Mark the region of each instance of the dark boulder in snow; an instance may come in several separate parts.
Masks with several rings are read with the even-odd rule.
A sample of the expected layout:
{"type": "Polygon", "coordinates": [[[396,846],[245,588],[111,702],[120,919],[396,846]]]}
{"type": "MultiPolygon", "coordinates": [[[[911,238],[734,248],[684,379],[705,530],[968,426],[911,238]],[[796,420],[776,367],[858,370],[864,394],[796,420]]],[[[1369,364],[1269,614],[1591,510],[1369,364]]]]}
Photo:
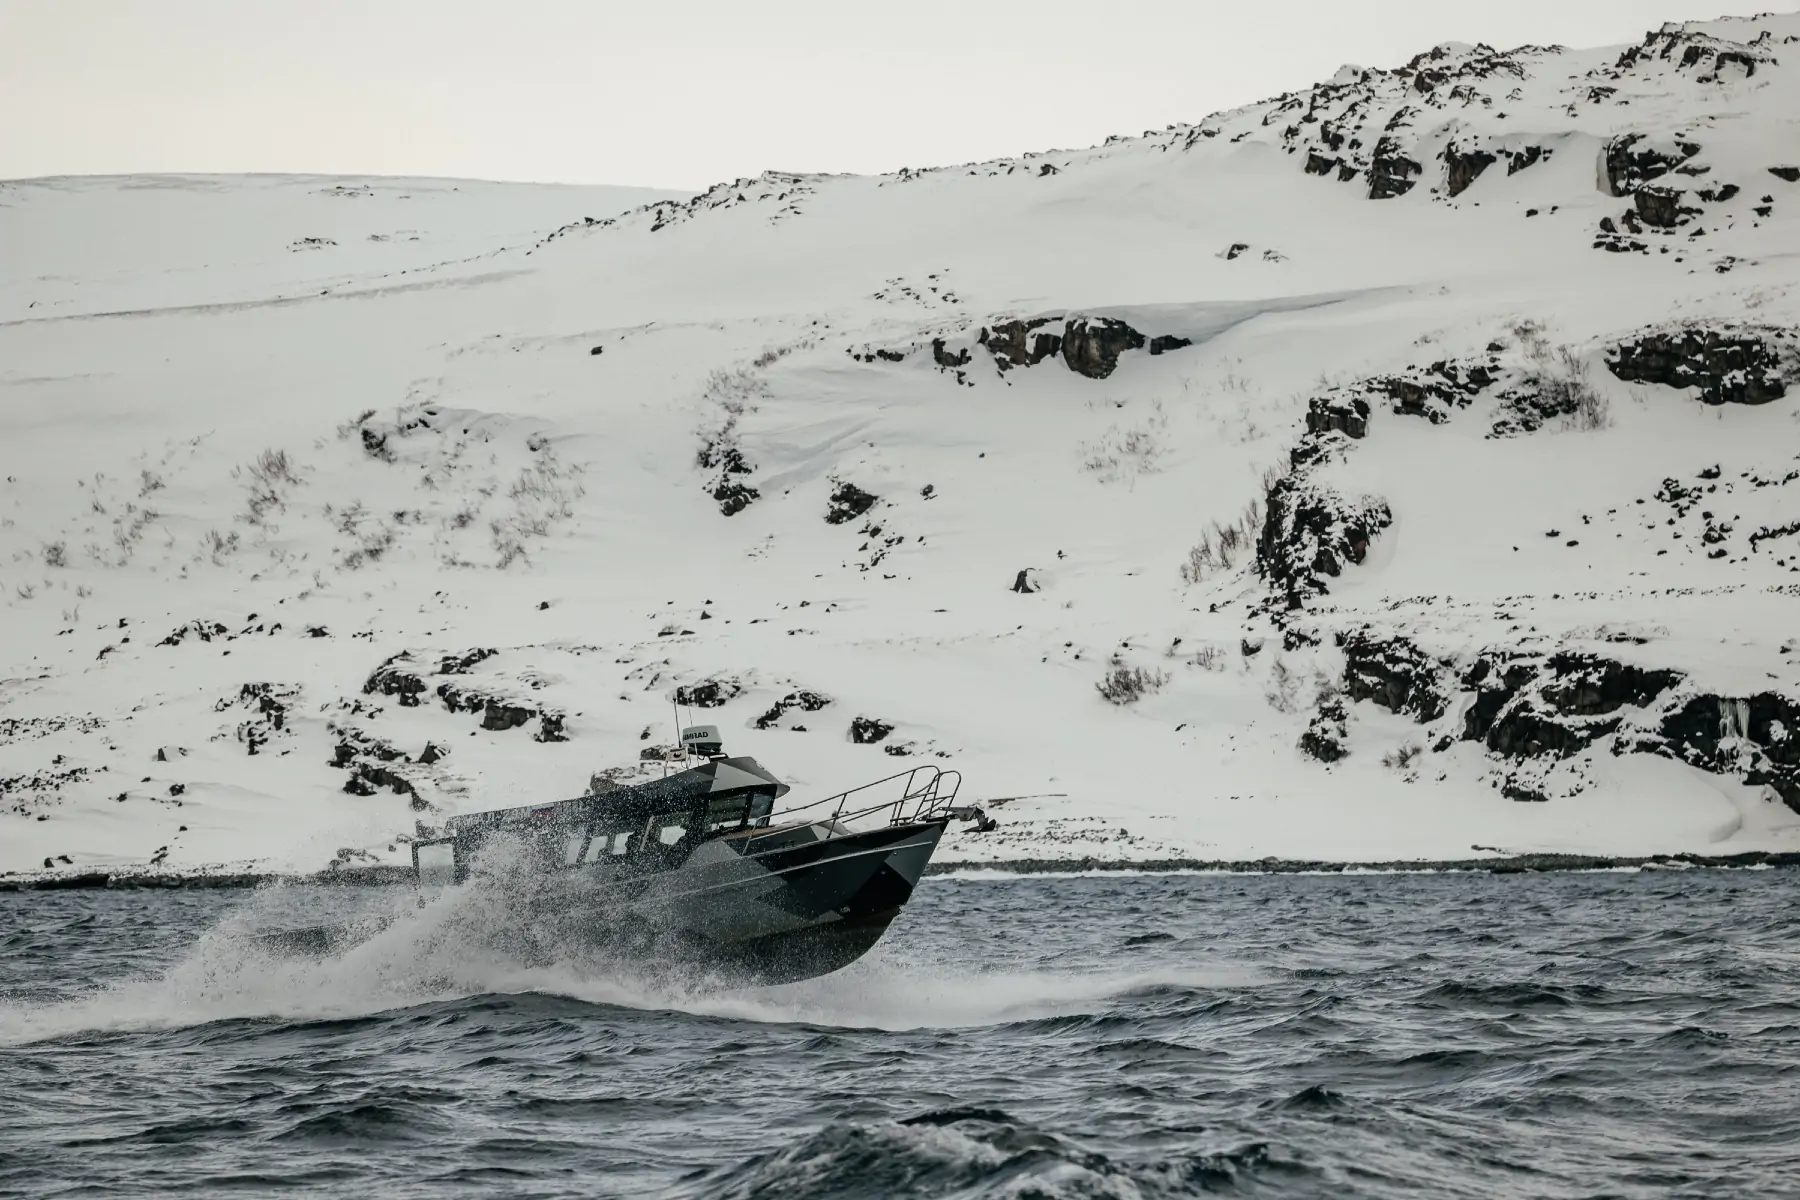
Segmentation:
{"type": "Polygon", "coordinates": [[[1792,166],[1776,166],[1767,168],[1770,174],[1790,183],[1800,182],[1800,167],[1792,166]]]}
{"type": "Polygon", "coordinates": [[[1649,333],[1617,344],[1607,356],[1607,366],[1614,376],[1626,382],[1654,383],[1676,388],[1699,388],[1699,398],[1708,405],[1765,403],[1785,397],[1787,391],[1779,346],[1786,344],[1790,353],[1795,336],[1792,331],[1764,328],[1692,326],[1680,329],[1649,333]]]}
{"type": "Polygon", "coordinates": [[[1036,593],[1042,590],[1042,585],[1038,573],[1035,569],[1028,568],[1020,570],[1017,574],[1011,589],[1014,593],[1029,594],[1036,593]]]}
{"type": "MultiPolygon", "coordinates": [[[[790,693],[775,703],[753,723],[756,729],[765,730],[778,726],[788,712],[797,709],[803,712],[816,712],[831,704],[830,698],[819,693],[802,689],[790,693]]],[[[803,726],[788,726],[798,731],[805,731],[803,726]]]]}
{"type": "Polygon", "coordinates": [[[932,340],[933,359],[940,368],[953,369],[965,366],[971,361],[972,351],[966,347],[953,353],[947,350],[945,339],[940,337],[932,340]]]}
{"type": "Polygon", "coordinates": [[[1149,342],[1149,353],[1153,356],[1157,356],[1172,350],[1188,347],[1192,345],[1191,339],[1174,335],[1158,335],[1151,338],[1149,342]]]}
{"type": "Polygon", "coordinates": [[[735,679],[711,679],[692,685],[677,686],[674,695],[674,702],[680,705],[701,708],[721,707],[743,692],[743,685],[735,679]]]}
{"type": "Polygon", "coordinates": [[[1331,698],[1320,704],[1298,742],[1301,751],[1314,759],[1326,763],[1338,762],[1348,756],[1347,711],[1341,699],[1331,698]]]}
{"type": "Polygon", "coordinates": [[[1104,379],[1110,376],[1116,368],[1120,354],[1127,350],[1143,349],[1146,343],[1145,336],[1123,321],[1101,317],[1074,317],[1067,322],[1061,349],[1069,369],[1089,378],[1104,379]]]}
{"type": "Polygon", "coordinates": [[[834,486],[829,498],[825,520],[827,524],[836,525],[846,523],[864,515],[880,498],[848,482],[834,480],[834,486]]]}
{"type": "Polygon", "coordinates": [[[534,716],[540,715],[534,708],[501,700],[488,700],[484,707],[481,729],[498,732],[522,727],[534,716]]]}
{"type": "Polygon", "coordinates": [[[1658,186],[1643,186],[1633,194],[1633,204],[1637,214],[1645,225],[1655,228],[1667,229],[1676,227],[1684,215],[1690,215],[1701,211],[1682,204],[1683,190],[1658,186]]]}
{"type": "Polygon", "coordinates": [[[858,744],[872,744],[881,742],[891,734],[895,727],[891,724],[877,719],[860,716],[852,720],[849,729],[849,737],[852,742],[858,744]]]}

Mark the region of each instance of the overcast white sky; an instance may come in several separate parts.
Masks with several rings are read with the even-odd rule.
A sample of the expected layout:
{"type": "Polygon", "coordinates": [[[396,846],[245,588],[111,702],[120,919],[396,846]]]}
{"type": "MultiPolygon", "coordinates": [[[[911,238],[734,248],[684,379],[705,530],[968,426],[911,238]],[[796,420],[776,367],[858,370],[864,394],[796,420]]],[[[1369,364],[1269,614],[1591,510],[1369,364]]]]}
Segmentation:
{"type": "Polygon", "coordinates": [[[65,173],[326,171],[693,187],[766,169],[872,172],[1085,144],[1207,114],[1326,78],[1345,62],[1390,66],[1442,40],[1591,45],[1633,41],[1661,22],[1790,7],[1781,0],[1298,0],[1034,0],[1025,4],[972,0],[218,0],[0,0],[0,179],[65,173]]]}

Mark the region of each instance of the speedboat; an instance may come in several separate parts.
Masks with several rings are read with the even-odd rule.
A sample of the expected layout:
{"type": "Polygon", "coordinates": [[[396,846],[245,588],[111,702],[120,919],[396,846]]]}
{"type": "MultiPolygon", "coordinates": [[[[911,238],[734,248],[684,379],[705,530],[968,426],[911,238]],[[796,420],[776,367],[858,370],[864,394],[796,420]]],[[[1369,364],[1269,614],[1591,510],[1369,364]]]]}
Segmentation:
{"type": "MultiPolygon", "coordinates": [[[[972,813],[955,807],[961,774],[926,764],[801,806],[777,808],[791,789],[751,757],[725,755],[718,729],[709,725],[682,730],[675,769],[645,782],[619,787],[598,776],[587,794],[558,802],[459,815],[448,819],[441,836],[415,841],[411,853],[422,906],[436,889],[489,888],[501,899],[506,922],[538,956],[548,948],[627,960],[634,966],[698,969],[739,983],[782,983],[824,975],[854,962],[875,945],[908,901],[951,819],[972,813]]],[[[331,929],[273,935],[282,950],[333,953],[350,940],[331,929]]]]}

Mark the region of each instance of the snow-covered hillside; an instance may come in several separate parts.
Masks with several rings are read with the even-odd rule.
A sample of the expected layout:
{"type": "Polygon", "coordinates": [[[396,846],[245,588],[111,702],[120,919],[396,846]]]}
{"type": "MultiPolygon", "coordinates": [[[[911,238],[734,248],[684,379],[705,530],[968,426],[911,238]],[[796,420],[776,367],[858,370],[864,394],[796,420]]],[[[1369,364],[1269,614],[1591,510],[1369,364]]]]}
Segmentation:
{"type": "Polygon", "coordinates": [[[1720,854],[1800,845],[1800,15],[1669,26],[1634,46],[1585,51],[1444,45],[1395,70],[1346,69],[1318,88],[1106,146],[870,178],[770,174],[683,198],[522,186],[260,179],[53,181],[0,185],[0,792],[0,871],[299,869],[407,858],[406,838],[455,812],[579,793],[602,768],[655,771],[680,698],[808,795],[919,765],[956,766],[999,828],[953,831],[942,858],[1461,858],[1506,851],[1720,854]]]}

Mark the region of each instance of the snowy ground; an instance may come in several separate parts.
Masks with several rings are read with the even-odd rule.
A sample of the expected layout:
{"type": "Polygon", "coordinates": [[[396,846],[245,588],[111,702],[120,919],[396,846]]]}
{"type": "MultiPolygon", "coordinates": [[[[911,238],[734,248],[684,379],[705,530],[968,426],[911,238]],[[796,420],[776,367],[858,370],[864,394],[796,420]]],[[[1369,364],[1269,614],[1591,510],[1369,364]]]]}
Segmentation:
{"type": "Polygon", "coordinates": [[[1346,72],[1319,89],[1102,147],[876,178],[767,175],[685,198],[621,189],[281,177],[24,181],[0,188],[0,870],[295,868],[408,858],[405,839],[451,813],[580,793],[592,773],[671,740],[675,689],[717,682],[723,705],[693,710],[810,797],[920,764],[956,767],[1001,828],[951,834],[943,858],[1470,858],[1473,848],[1625,854],[1800,848],[1800,815],[1745,773],[1616,749],[1623,737],[1531,764],[1542,804],[1508,795],[1520,765],[1460,730],[1468,693],[1432,722],[1353,699],[1341,759],[1325,765],[1297,747],[1346,670],[1336,634],[1403,636],[1453,674],[1493,647],[1611,652],[1682,677],[1673,695],[1800,697],[1800,536],[1775,532],[1800,519],[1800,389],[1770,403],[1705,405],[1692,390],[1616,379],[1610,349],[1649,326],[1721,320],[1793,330],[1800,312],[1800,17],[1771,17],[1671,30],[1639,53],[1449,47],[1395,72],[1346,72]],[[1301,438],[1311,403],[1377,375],[1487,355],[1514,374],[1551,361],[1589,380],[1603,417],[1492,438],[1508,402],[1493,388],[1431,421],[1375,405],[1366,432],[1316,478],[1387,502],[1393,521],[1301,612],[1283,612],[1247,549],[1184,577],[1192,546],[1258,504],[1301,438]],[[1003,371],[981,330],[1033,317],[1110,319],[1190,345],[1126,350],[1102,379],[1075,372],[1060,355],[1003,371]],[[1667,158],[1648,198],[1614,194],[1607,148],[1634,131],[1667,158]],[[1136,704],[1110,705],[1095,688],[1116,661],[1167,677],[1136,704]],[[395,654],[423,701],[364,684],[395,654]],[[861,515],[826,522],[841,483],[877,498],[861,515]],[[1452,198],[1449,176],[1480,153],[1491,163],[1452,198]],[[1671,189],[1680,225],[1639,225],[1671,189]],[[878,744],[850,740],[857,717],[893,726],[878,744]],[[1705,492],[1699,504],[1659,498],[1669,479],[1705,492]],[[801,691],[830,703],[770,712],[801,691]]]}

